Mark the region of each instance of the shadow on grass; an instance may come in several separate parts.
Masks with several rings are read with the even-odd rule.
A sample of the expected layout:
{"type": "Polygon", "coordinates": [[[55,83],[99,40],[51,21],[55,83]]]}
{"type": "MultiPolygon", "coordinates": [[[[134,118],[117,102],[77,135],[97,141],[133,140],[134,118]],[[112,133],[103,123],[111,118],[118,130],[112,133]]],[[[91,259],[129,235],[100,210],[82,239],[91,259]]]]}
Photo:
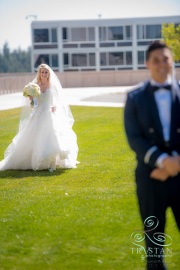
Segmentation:
{"type": "Polygon", "coordinates": [[[49,170],[39,170],[35,171],[31,170],[12,170],[0,171],[0,179],[5,178],[20,178],[37,177],[44,177],[42,178],[49,177],[47,178],[51,177],[58,176],[61,174],[66,173],[66,172],[71,169],[56,169],[56,171],[52,172],[47,171],[49,170]]]}

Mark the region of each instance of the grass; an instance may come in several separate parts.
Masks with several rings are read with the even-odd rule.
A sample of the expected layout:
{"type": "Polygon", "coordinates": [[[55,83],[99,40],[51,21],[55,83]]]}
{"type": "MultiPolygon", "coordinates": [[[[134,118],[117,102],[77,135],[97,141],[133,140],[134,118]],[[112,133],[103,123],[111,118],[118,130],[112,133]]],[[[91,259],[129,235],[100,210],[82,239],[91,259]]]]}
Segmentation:
{"type": "MultiPolygon", "coordinates": [[[[123,109],[114,108],[71,107],[75,120],[74,130],[78,136],[79,154],[80,163],[77,169],[63,170],[59,169],[53,173],[46,171],[10,171],[0,172],[0,269],[21,270],[76,270],[89,270],[144,269],[144,264],[140,254],[132,253],[133,244],[130,239],[131,233],[135,230],[141,230],[142,226],[139,214],[135,191],[134,176],[135,160],[134,155],[127,145],[123,125],[123,109]]],[[[0,111],[0,160],[3,159],[4,151],[11,141],[17,131],[20,109],[0,111]]],[[[179,269],[180,262],[179,241],[179,233],[176,227],[172,213],[168,210],[167,232],[173,239],[171,258],[167,258],[167,265],[174,270],[179,269]]]]}

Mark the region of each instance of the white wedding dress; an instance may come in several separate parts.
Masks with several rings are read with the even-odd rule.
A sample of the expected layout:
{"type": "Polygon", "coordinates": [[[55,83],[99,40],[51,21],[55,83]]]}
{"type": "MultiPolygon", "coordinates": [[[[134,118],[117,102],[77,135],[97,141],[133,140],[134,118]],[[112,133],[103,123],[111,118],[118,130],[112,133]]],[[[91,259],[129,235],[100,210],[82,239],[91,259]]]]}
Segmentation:
{"type": "Polygon", "coordinates": [[[57,106],[57,100],[54,100],[53,92],[50,86],[45,93],[41,93],[36,102],[37,104],[28,117],[25,122],[20,128],[18,134],[13,138],[12,142],[5,151],[4,158],[0,163],[0,171],[13,169],[14,170],[26,170],[31,169],[36,170],[40,170],[52,168],[54,171],[57,167],[64,168],[75,168],[77,163],[78,148],[76,135],[72,129],[73,121],[71,117],[72,116],[70,110],[68,112],[66,106],[57,106]],[[55,107],[55,112],[52,112],[52,107],[55,107]]]}

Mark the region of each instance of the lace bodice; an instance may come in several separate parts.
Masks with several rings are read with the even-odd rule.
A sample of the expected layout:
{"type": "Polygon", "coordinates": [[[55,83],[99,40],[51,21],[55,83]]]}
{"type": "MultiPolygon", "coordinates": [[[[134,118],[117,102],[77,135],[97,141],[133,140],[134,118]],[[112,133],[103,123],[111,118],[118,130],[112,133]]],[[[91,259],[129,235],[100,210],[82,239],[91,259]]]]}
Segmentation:
{"type": "Polygon", "coordinates": [[[39,108],[48,109],[51,107],[55,106],[54,102],[53,101],[53,96],[51,90],[52,89],[47,89],[45,93],[40,92],[42,93],[36,98],[35,103],[35,107],[39,108]]]}

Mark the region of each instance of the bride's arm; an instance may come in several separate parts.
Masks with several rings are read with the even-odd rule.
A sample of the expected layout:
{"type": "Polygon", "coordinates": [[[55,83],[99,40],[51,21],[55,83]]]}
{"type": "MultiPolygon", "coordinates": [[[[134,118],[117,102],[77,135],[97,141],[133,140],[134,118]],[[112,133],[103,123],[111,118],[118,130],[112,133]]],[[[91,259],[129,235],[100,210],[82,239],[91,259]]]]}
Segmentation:
{"type": "Polygon", "coordinates": [[[34,105],[33,97],[29,95],[29,97],[28,95],[30,102],[31,100],[30,104],[32,108],[34,105]]]}
{"type": "Polygon", "coordinates": [[[55,93],[56,93],[55,89],[53,87],[51,90],[52,100],[51,111],[54,113],[55,112],[57,107],[57,101],[58,103],[57,98],[57,97],[55,93]]]}

